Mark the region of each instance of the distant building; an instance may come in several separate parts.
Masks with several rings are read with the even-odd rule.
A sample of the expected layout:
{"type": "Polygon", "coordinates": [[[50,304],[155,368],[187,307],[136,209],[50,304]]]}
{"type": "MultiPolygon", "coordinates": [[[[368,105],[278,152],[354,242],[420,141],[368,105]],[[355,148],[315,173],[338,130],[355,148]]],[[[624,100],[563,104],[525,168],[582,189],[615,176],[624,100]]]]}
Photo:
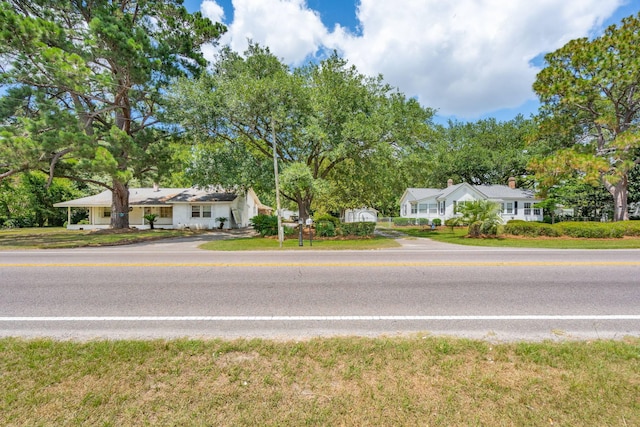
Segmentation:
{"type": "Polygon", "coordinates": [[[489,200],[501,204],[501,215],[504,221],[515,219],[529,221],[543,221],[543,209],[535,206],[542,200],[535,197],[533,191],[529,190],[516,188],[515,178],[509,178],[509,185],[473,185],[466,183],[454,184],[450,179],[447,187],[443,189],[429,188],[409,188],[405,191],[400,200],[400,216],[406,218],[425,218],[430,220],[438,218],[443,221],[456,216],[460,206],[467,202],[478,200],[489,200]]]}

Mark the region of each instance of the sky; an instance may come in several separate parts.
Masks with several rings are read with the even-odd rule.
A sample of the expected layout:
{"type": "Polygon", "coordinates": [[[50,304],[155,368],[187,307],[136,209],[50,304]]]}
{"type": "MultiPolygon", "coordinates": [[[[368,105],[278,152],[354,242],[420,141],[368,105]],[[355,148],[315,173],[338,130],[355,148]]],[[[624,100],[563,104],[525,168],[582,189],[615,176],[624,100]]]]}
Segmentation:
{"type": "MultiPolygon", "coordinates": [[[[536,76],[544,65],[544,55],[561,47],[572,39],[599,36],[608,25],[618,24],[622,18],[640,13],[640,0],[185,0],[184,4],[190,12],[200,11],[212,20],[224,23],[229,30],[220,40],[220,45],[229,45],[235,51],[244,52],[248,38],[268,48],[292,68],[322,59],[335,50],[361,73],[370,76],[383,75],[386,82],[423,105],[437,110],[435,121],[444,123],[448,120],[471,121],[488,118],[507,121],[522,113],[526,118],[538,111],[539,103],[531,88],[536,76]]],[[[216,46],[206,46],[203,50],[209,61],[215,58],[216,46]]]]}

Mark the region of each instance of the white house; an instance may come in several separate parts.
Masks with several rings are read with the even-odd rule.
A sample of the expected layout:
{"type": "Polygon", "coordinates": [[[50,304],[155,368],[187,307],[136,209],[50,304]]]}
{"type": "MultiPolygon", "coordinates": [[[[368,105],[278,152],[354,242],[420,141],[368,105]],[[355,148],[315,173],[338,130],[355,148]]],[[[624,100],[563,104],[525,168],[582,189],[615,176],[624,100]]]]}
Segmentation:
{"type": "Polygon", "coordinates": [[[400,204],[400,216],[406,218],[425,218],[430,220],[438,218],[443,221],[456,216],[457,208],[466,202],[478,200],[489,200],[501,204],[502,208],[501,214],[504,221],[515,219],[529,221],[543,221],[543,210],[535,205],[543,200],[535,198],[533,191],[529,190],[516,188],[515,178],[509,178],[509,185],[471,185],[467,183],[454,184],[450,179],[447,188],[442,189],[428,188],[408,188],[401,197],[400,204]]]}
{"type": "MultiPolygon", "coordinates": [[[[129,220],[130,226],[143,229],[151,227],[143,217],[148,214],[157,214],[155,226],[159,228],[187,228],[206,229],[217,228],[220,223],[217,218],[223,217],[228,219],[224,222],[224,228],[241,228],[249,226],[249,219],[261,213],[269,212],[271,208],[262,205],[252,189],[245,192],[228,192],[217,189],[182,188],[155,188],[129,188],[129,220]]],[[[96,195],[54,204],[55,207],[66,207],[68,211],[67,229],[92,229],[109,228],[111,214],[112,194],[110,189],[96,195]],[[84,208],[89,210],[88,224],[71,224],[71,208],[84,208]]]]}

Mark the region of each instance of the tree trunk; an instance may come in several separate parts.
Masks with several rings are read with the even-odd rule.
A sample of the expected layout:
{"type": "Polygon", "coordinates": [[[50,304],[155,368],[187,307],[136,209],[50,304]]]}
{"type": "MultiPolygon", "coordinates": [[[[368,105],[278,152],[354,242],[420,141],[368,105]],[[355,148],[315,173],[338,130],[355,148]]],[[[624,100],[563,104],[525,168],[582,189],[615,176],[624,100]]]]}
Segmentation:
{"type": "Polygon", "coordinates": [[[304,221],[305,220],[310,217],[310,207],[312,199],[308,196],[306,197],[298,196],[296,202],[297,200],[299,214],[299,218],[304,221]]]}
{"type": "Polygon", "coordinates": [[[617,184],[613,185],[605,181],[605,187],[613,197],[614,203],[614,221],[621,221],[629,219],[628,210],[628,176],[626,173],[617,184]]]}
{"type": "Polygon", "coordinates": [[[129,228],[129,192],[127,184],[115,180],[113,181],[111,215],[110,227],[114,229],[124,229],[129,228]]]}

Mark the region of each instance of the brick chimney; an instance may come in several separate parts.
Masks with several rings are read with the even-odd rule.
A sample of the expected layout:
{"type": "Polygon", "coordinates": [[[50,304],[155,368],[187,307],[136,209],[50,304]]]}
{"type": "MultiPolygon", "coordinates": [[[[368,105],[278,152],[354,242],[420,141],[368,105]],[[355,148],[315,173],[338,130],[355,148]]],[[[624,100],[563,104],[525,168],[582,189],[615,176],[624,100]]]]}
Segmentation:
{"type": "Polygon", "coordinates": [[[516,181],[515,177],[509,177],[508,181],[508,185],[510,189],[515,189],[516,187],[516,181]]]}
{"type": "Polygon", "coordinates": [[[453,181],[452,179],[448,179],[447,184],[448,188],[449,187],[453,186],[453,181]]]}

